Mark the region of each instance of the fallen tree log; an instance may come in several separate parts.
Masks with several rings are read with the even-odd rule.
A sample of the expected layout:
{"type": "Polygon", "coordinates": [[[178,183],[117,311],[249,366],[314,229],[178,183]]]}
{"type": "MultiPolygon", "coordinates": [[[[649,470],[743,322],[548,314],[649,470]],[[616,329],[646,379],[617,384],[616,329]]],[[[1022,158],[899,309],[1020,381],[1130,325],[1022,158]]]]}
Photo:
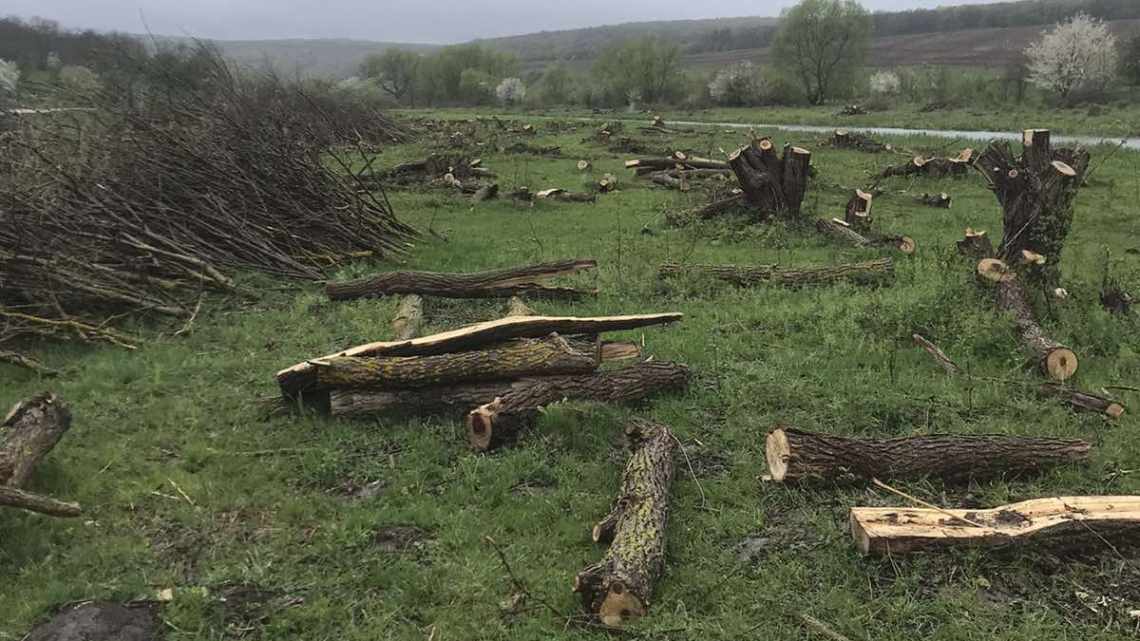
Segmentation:
{"type": "Polygon", "coordinates": [[[1000,276],[995,284],[997,308],[1012,315],[1022,348],[1034,361],[1042,374],[1056,381],[1064,381],[1072,377],[1078,370],[1079,360],[1073,351],[1059,342],[1049,337],[1036,321],[1029,299],[1020,279],[1016,277],[1010,278],[1000,276]]]}
{"type": "Polygon", "coordinates": [[[318,385],[327,388],[410,388],[478,381],[506,380],[523,377],[562,374],[583,374],[593,372],[601,363],[601,345],[597,337],[563,337],[555,333],[539,339],[516,339],[481,349],[428,356],[384,357],[337,357],[316,363],[318,385]]]}
{"type": "Polygon", "coordinates": [[[916,333],[911,336],[916,345],[925,350],[943,369],[948,374],[956,374],[962,371],[960,367],[944,353],[942,349],[922,336],[916,333]]]}
{"type": "Polygon", "coordinates": [[[394,340],[406,340],[414,337],[418,332],[423,320],[423,298],[413,293],[402,298],[392,322],[394,340]]]}
{"type": "Polygon", "coordinates": [[[357,346],[323,357],[300,363],[278,372],[275,377],[285,397],[291,398],[300,393],[317,389],[316,366],[313,361],[323,361],[344,356],[423,356],[475,349],[481,346],[516,338],[538,338],[555,332],[563,335],[586,334],[598,334],[609,331],[626,330],[671,323],[682,319],[682,314],[676,313],[598,317],[560,317],[546,316],[510,317],[484,322],[445,332],[403,341],[381,341],[357,346]]]}
{"type": "Polygon", "coordinates": [[[560,188],[553,188],[534,193],[535,198],[539,200],[551,200],[563,202],[595,202],[597,197],[595,193],[581,192],[570,192],[560,188]]]}
{"type": "Polygon", "coordinates": [[[16,404],[0,424],[0,505],[12,506],[56,516],[78,516],[81,512],[77,504],[63,502],[22,490],[40,462],[55,446],[71,426],[71,414],[67,407],[53,394],[44,393],[16,404]]]}
{"type": "Polygon", "coordinates": [[[595,542],[611,544],[607,553],[601,561],[584,569],[575,576],[573,590],[580,595],[584,609],[604,625],[615,627],[645,615],[649,608],[654,585],[663,572],[664,567],[669,506],[669,492],[674,473],[674,455],[677,441],[664,425],[638,420],[627,425],[626,433],[633,451],[624,471],[620,490],[610,513],[592,529],[592,537],[595,542]]]}
{"type": "Polygon", "coordinates": [[[401,271],[389,272],[344,282],[331,282],[326,285],[326,294],[335,301],[399,294],[411,294],[430,295],[451,298],[483,298],[506,297],[519,294],[536,295],[576,299],[587,293],[573,288],[552,287],[541,284],[540,281],[597,267],[594,259],[574,259],[472,273],[407,272],[401,271]]]}
{"type": "Polygon", "coordinates": [[[857,132],[852,132],[846,129],[836,129],[833,133],[831,144],[832,148],[855,150],[870,153],[877,153],[893,150],[892,146],[875,140],[868,136],[857,132]]]}
{"type": "Polygon", "coordinates": [[[1140,529],[1140,496],[1066,496],[1036,499],[981,510],[915,508],[909,507],[854,507],[850,513],[851,532],[857,547],[862,554],[891,555],[956,547],[998,547],[1025,544],[1035,544],[1050,548],[1071,549],[1095,549],[1107,541],[1126,538],[1133,540],[1140,529]]]}
{"type": "Polygon", "coordinates": [[[619,369],[600,371],[587,375],[537,378],[532,384],[517,386],[509,392],[471,411],[467,418],[469,441],[475,451],[486,451],[513,441],[532,424],[544,407],[565,400],[591,401],[605,403],[625,403],[637,401],[660,392],[683,389],[687,386],[690,376],[689,368],[677,363],[650,361],[635,364],[619,369]]]}
{"type": "Polygon", "coordinates": [[[1090,160],[1088,152],[1082,149],[1052,149],[1049,130],[1026,130],[1023,135],[1023,151],[1020,157],[1015,157],[1008,142],[993,142],[979,157],[975,165],[998,200],[1003,212],[1003,238],[995,256],[1011,264],[1019,261],[1024,249],[1048,258],[1047,264],[1029,271],[1031,279],[1042,282],[1051,289],[1058,286],[1063,247],[1073,221],[1073,204],[1078,190],[1085,180],[1090,160]]]}
{"type": "Polygon", "coordinates": [[[715,278],[743,286],[751,286],[768,283],[789,286],[797,286],[832,283],[850,280],[860,281],[879,278],[893,273],[893,262],[889,257],[876,260],[827,266],[791,268],[768,265],[745,266],[737,265],[706,265],[694,264],[686,265],[671,263],[660,266],[658,272],[660,278],[684,274],[715,278]]]}
{"type": "Polygon", "coordinates": [[[477,203],[497,198],[499,190],[499,185],[496,183],[492,183],[479,188],[472,194],[471,198],[473,202],[477,203]]]}
{"type": "Polygon", "coordinates": [[[730,169],[729,163],[718,160],[696,157],[689,157],[678,152],[673,157],[657,158],[648,158],[634,159],[625,161],[625,168],[629,169],[656,171],[673,170],[677,169],[686,170],[712,170],[718,172],[726,171],[730,169]]]}
{"type": "Polygon", "coordinates": [[[1060,399],[1077,409],[1101,413],[1113,419],[1120,418],[1126,411],[1123,405],[1110,399],[1055,383],[1047,383],[1038,388],[1041,395],[1060,399]]]}
{"type": "Polygon", "coordinates": [[[57,376],[59,372],[44,365],[37,360],[28,356],[16,352],[8,351],[0,351],[0,363],[8,363],[15,366],[30,370],[42,376],[49,377],[57,376]]]}
{"type": "Polygon", "coordinates": [[[810,169],[811,153],[806,149],[785,145],[782,157],[776,154],[772,141],[766,137],[754,141],[751,145],[739,149],[729,155],[728,164],[733,171],[745,196],[746,202],[763,216],[774,215],[787,218],[793,218],[799,215],[807,188],[810,169]]]}
{"type": "Polygon", "coordinates": [[[950,158],[915,156],[908,162],[900,165],[887,167],[879,176],[885,178],[901,176],[925,176],[933,178],[954,177],[964,177],[968,172],[971,162],[974,158],[974,151],[967,147],[956,157],[950,158]]]}
{"type": "Polygon", "coordinates": [[[924,478],[937,478],[949,483],[961,483],[976,479],[1022,476],[1039,472],[1054,466],[1087,460],[1091,445],[1084,441],[1047,438],[952,434],[878,439],[850,438],[778,427],[767,434],[766,457],[772,480],[789,482],[816,479],[837,479],[851,477],[862,479],[905,480],[924,478]]]}

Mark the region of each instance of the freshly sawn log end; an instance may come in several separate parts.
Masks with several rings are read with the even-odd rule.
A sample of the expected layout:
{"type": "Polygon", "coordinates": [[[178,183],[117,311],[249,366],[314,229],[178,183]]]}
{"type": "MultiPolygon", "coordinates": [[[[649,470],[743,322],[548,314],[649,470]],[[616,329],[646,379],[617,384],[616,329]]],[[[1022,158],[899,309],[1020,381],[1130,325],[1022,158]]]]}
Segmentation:
{"type": "Polygon", "coordinates": [[[1067,347],[1057,347],[1048,351],[1042,361],[1041,366],[1043,373],[1053,380],[1063,382],[1072,377],[1078,369],[1079,361],[1075,353],[1067,347]]]}
{"type": "Polygon", "coordinates": [[[980,260],[977,266],[977,273],[980,279],[993,283],[1008,282],[1016,279],[1016,273],[1012,271],[1004,261],[994,258],[985,258],[980,260]]]}

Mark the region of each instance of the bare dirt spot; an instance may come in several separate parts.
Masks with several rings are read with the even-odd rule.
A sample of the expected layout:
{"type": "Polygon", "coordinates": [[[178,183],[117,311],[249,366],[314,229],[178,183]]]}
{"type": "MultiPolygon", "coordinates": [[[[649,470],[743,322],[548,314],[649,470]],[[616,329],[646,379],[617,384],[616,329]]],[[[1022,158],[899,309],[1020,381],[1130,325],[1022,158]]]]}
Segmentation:
{"type": "Polygon", "coordinates": [[[87,602],[74,606],[66,607],[50,620],[37,626],[25,637],[26,641],[151,641],[159,638],[160,628],[157,617],[157,604],[150,602],[120,604],[112,602],[87,602]]]}

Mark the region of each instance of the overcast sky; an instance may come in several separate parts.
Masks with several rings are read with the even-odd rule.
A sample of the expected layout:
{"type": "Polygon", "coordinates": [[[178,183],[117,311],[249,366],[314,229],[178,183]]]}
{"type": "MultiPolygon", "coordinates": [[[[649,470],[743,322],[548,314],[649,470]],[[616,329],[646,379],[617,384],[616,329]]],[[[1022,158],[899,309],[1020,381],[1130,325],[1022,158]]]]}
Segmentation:
{"type": "MultiPolygon", "coordinates": [[[[636,21],[739,16],[775,16],[795,0],[622,0],[299,0],[0,0],[0,14],[55,19],[66,27],[189,36],[217,39],[313,38],[346,38],[404,42],[453,43],[478,38],[636,21]]],[[[995,0],[861,0],[871,10],[894,10],[954,4],[979,4],[995,0]]]]}

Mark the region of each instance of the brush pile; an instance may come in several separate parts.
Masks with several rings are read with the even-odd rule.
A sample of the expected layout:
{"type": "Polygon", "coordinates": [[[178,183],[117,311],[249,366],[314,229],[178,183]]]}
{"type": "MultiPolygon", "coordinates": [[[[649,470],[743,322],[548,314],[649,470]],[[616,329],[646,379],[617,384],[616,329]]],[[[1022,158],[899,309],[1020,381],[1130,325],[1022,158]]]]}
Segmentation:
{"type": "Polygon", "coordinates": [[[281,278],[318,280],[328,268],[350,258],[402,252],[415,231],[395,218],[383,194],[370,193],[349,169],[348,153],[328,146],[399,139],[403,134],[380,116],[359,108],[341,106],[270,76],[236,77],[216,55],[207,55],[208,67],[195,83],[153,92],[126,106],[107,98],[96,111],[24,120],[0,136],[0,343],[29,334],[131,345],[132,340],[112,328],[115,320],[129,316],[193,317],[204,290],[237,291],[231,276],[240,271],[258,272],[281,278]]]}

